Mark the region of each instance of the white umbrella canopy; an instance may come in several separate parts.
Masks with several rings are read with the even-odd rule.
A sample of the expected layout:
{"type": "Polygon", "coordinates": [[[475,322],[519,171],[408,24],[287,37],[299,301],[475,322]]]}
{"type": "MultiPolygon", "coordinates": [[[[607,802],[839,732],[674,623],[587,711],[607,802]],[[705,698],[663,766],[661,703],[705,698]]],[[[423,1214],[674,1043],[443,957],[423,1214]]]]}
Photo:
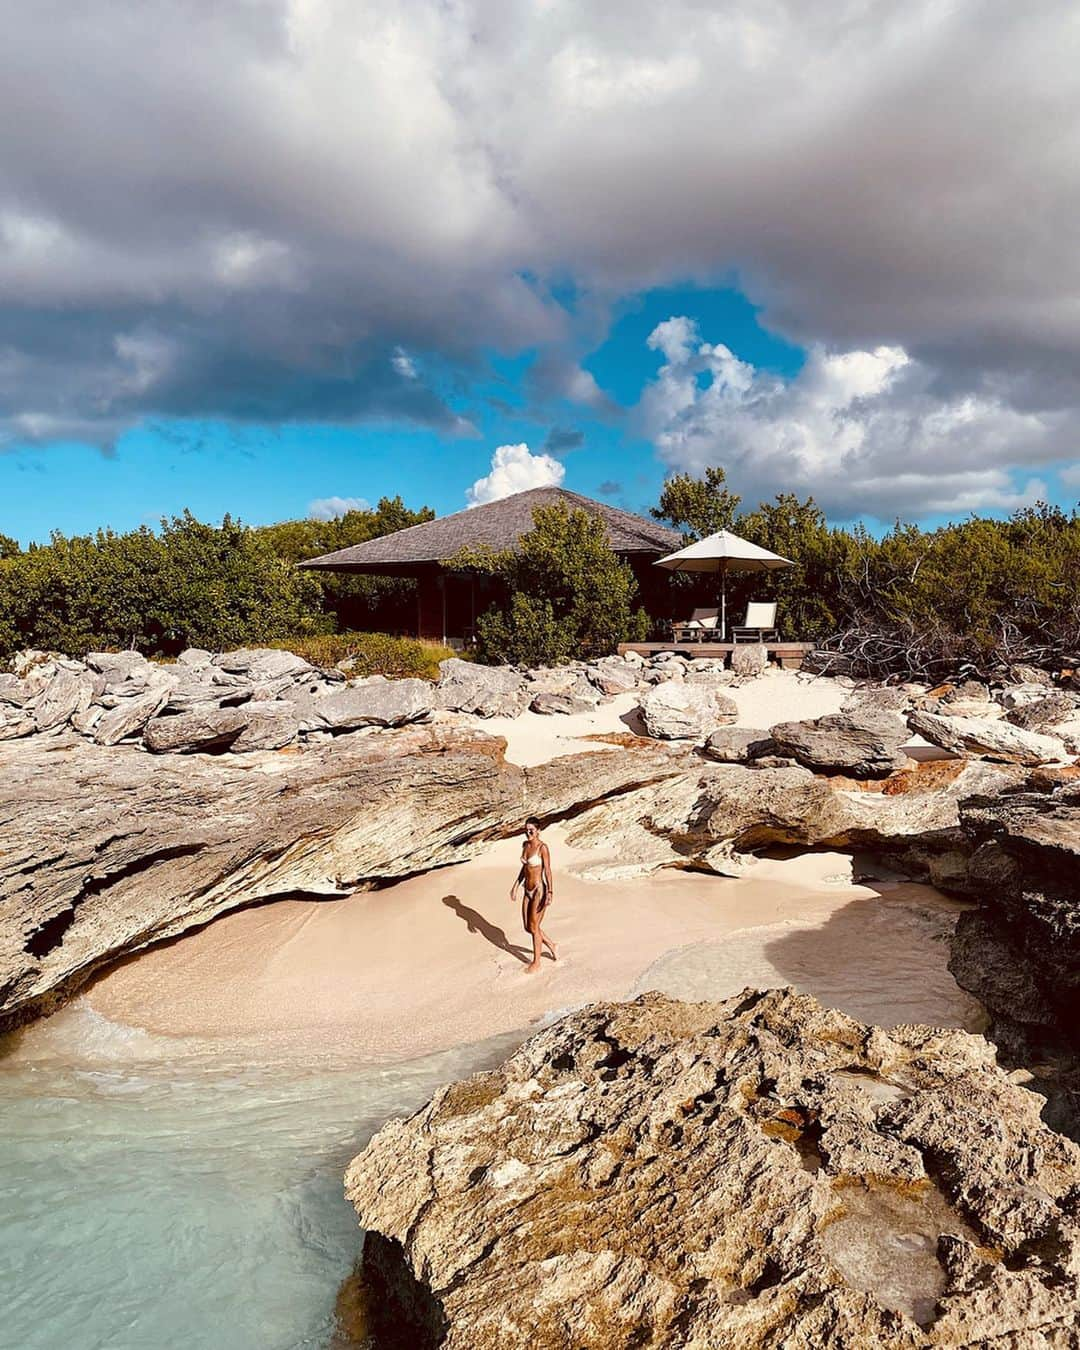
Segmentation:
{"type": "Polygon", "coordinates": [[[796,566],[794,562],[725,530],[720,530],[658,560],[655,565],[674,571],[718,572],[721,579],[721,636],[726,638],[726,577],[729,572],[771,571],[796,566]]]}

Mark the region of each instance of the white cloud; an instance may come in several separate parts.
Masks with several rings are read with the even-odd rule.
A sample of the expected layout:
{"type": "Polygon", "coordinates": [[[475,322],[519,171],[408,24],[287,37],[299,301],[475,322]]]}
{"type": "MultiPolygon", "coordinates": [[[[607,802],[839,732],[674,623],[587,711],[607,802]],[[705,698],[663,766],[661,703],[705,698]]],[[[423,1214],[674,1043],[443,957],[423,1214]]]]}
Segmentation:
{"type": "Polygon", "coordinates": [[[525,443],[513,445],[504,445],[497,448],[492,457],[490,473],[479,479],[467,490],[466,495],[470,507],[494,501],[532,488],[561,485],[565,476],[565,466],[552,456],[544,453],[532,454],[525,443]]]}
{"type": "Polygon", "coordinates": [[[414,361],[404,349],[397,346],[391,356],[391,364],[396,373],[403,378],[414,380],[418,378],[418,372],[414,361]]]}
{"type": "Polygon", "coordinates": [[[1020,411],[989,395],[938,393],[931,372],[899,346],[837,352],[813,345],[801,371],[791,379],[781,379],[740,360],[725,345],[703,342],[693,321],[681,315],[656,326],[647,345],[664,353],[667,361],[643,393],[638,412],[643,426],[669,469],[700,472],[708,465],[723,465],[750,503],[784,490],[813,496],[835,517],[907,515],[1015,508],[1046,495],[1046,483],[1030,474],[1018,487],[1010,470],[1015,465],[1048,464],[1061,458],[1073,435],[1061,415],[1020,411]]]}
{"type": "Polygon", "coordinates": [[[1060,475],[1061,480],[1066,486],[1073,487],[1080,487],[1080,461],[1070,465],[1061,470],[1060,475]]]}
{"type": "Polygon", "coordinates": [[[370,504],[365,498],[332,496],[313,500],[308,505],[308,518],[323,521],[328,521],[342,516],[351,511],[365,511],[370,509],[370,504]]]}

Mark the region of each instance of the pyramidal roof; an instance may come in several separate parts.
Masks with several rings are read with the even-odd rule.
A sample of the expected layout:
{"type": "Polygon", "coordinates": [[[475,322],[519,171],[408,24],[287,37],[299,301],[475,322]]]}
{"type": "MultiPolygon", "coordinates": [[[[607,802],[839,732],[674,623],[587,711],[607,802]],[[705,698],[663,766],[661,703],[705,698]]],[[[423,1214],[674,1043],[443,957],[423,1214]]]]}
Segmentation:
{"type": "Polygon", "coordinates": [[[377,573],[380,567],[398,570],[412,565],[442,563],[455,556],[462,548],[484,545],[496,550],[510,549],[534,526],[533,513],[537,507],[563,504],[569,509],[582,509],[604,520],[614,553],[642,555],[668,553],[683,541],[679,533],[658,523],[559,487],[539,487],[410,527],[306,561],[301,567],[377,573]]]}

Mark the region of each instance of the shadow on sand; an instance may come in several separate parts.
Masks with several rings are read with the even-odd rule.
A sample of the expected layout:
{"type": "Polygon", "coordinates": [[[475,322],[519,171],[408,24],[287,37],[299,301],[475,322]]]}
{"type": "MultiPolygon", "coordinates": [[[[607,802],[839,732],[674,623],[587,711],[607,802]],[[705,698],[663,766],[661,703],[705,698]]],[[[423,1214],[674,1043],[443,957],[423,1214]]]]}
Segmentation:
{"type": "Polygon", "coordinates": [[[465,904],[455,895],[447,895],[443,897],[442,903],[449,908],[465,922],[470,933],[479,933],[493,946],[514,956],[525,965],[531,960],[531,952],[524,948],[511,943],[503,929],[492,923],[477,911],[465,904]]]}

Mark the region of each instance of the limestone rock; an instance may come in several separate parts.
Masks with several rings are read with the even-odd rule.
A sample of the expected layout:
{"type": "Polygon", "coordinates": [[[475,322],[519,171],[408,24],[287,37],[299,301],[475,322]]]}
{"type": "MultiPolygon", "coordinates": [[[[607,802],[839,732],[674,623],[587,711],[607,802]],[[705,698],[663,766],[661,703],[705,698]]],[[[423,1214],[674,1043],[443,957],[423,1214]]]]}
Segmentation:
{"type": "Polygon", "coordinates": [[[434,692],[434,707],[487,717],[517,715],[527,706],[528,696],[523,678],[517,671],[504,667],[490,667],[456,658],[450,658],[440,663],[440,677],[434,692]]]}
{"type": "Polygon", "coordinates": [[[534,697],[530,705],[530,710],[541,715],[562,714],[577,714],[592,711],[597,707],[596,702],[572,693],[541,692],[534,697]]]}
{"type": "Polygon", "coordinates": [[[346,1191],[369,1235],[364,1257],[380,1261],[386,1287],[411,1290],[401,1316],[424,1328],[413,1342],[456,1350],[513,1350],[543,1346],[603,1350],[634,1346],[911,1350],[925,1346],[1067,1346],[1080,1314],[1080,1150],[1039,1121],[1040,1098],[1009,1081],[984,1039],[959,1031],[903,1025],[886,1034],[790,991],[748,992],[720,1003],[686,1004],[650,993],[629,1004],[597,1004],[570,1015],[529,1041],[499,1069],[446,1087],[410,1119],[389,1121],[346,1171],[346,1191]]]}
{"type": "Polygon", "coordinates": [[[252,702],[245,707],[246,725],[230,747],[232,753],[245,753],[257,750],[275,750],[290,744],[296,740],[300,730],[300,719],[295,705],[286,701],[261,700],[252,702]]]}
{"type": "Polygon", "coordinates": [[[134,677],[144,677],[151,664],[143,654],[136,651],[122,651],[120,652],[92,652],[87,654],[85,662],[91,669],[105,675],[112,680],[121,682],[134,677]]]}
{"type": "Polygon", "coordinates": [[[213,655],[207,650],[198,648],[187,648],[176,657],[177,665],[190,669],[201,669],[211,664],[213,655]]]}
{"type": "Polygon", "coordinates": [[[242,649],[223,653],[213,658],[213,665],[227,673],[244,675],[254,681],[268,680],[283,675],[299,676],[312,670],[310,663],[292,652],[270,648],[242,649]]]}
{"type": "Polygon", "coordinates": [[[218,751],[228,748],[237,738],[247,724],[247,715],[242,709],[207,707],[171,716],[156,716],[147,723],[143,737],[146,748],[154,753],[184,753],[218,751]]]}
{"type": "Polygon", "coordinates": [[[141,732],[160,709],[168,698],[168,689],[159,687],[145,694],[121,700],[116,706],[103,714],[87,731],[92,733],[94,741],[102,745],[113,745],[127,737],[141,732]]]}
{"type": "Polygon", "coordinates": [[[731,655],[731,670],[736,676],[743,677],[754,676],[760,674],[767,668],[768,662],[767,650],[764,644],[754,643],[744,643],[735,645],[731,655]]]}
{"type": "Polygon", "coordinates": [[[982,718],[941,716],[927,711],[916,710],[908,715],[909,727],[933,744],[957,754],[968,754],[1006,762],[1032,766],[1056,761],[1067,757],[1065,745],[1054,737],[1020,729],[1007,722],[982,718]]]}
{"type": "Polygon", "coordinates": [[[909,690],[901,686],[882,686],[880,687],[862,687],[855,690],[844,700],[841,710],[860,713],[865,710],[890,711],[906,713],[912,703],[912,696],[909,690]]]}
{"type": "Polygon", "coordinates": [[[769,731],[780,755],[789,755],[805,767],[828,770],[844,770],[856,777],[883,777],[901,767],[908,759],[900,748],[909,737],[907,726],[902,716],[887,709],[876,709],[864,705],[807,721],[780,723],[769,731]]]}
{"type": "Polygon", "coordinates": [[[1038,667],[1026,664],[1017,664],[1009,667],[1009,675],[1012,682],[1019,684],[1036,684],[1049,688],[1053,686],[1053,680],[1050,673],[1038,667]]]}
{"type": "Polygon", "coordinates": [[[641,669],[639,665],[617,658],[604,658],[588,670],[588,680],[605,695],[616,695],[633,691],[639,684],[641,669]]]}
{"type": "Polygon", "coordinates": [[[1080,702],[1075,695],[1064,691],[1047,692],[1045,697],[1015,707],[1007,713],[1007,720],[1021,729],[1053,734],[1055,725],[1068,721],[1077,715],[1080,702]]]}
{"type": "Polygon", "coordinates": [[[36,729],[32,714],[15,707],[0,707],[0,741],[16,739],[31,735],[36,729]]]}
{"type": "Polygon", "coordinates": [[[1040,701],[1047,697],[1048,691],[1047,686],[1039,681],[1017,685],[1007,686],[998,691],[996,700],[1000,705],[1009,710],[1018,709],[1040,701]]]}
{"type": "Polygon", "coordinates": [[[61,726],[69,720],[73,714],[88,707],[93,695],[93,682],[81,675],[60,671],[50,681],[34,707],[35,731],[42,732],[61,726]]]}
{"type": "Polygon", "coordinates": [[[323,723],[334,731],[344,731],[366,726],[399,726],[427,718],[433,710],[432,685],[421,679],[371,680],[316,699],[312,707],[323,723]]]}
{"type": "Polygon", "coordinates": [[[705,753],[710,759],[725,763],[743,763],[772,753],[774,743],[767,731],[735,727],[721,727],[710,735],[703,748],[705,753]]]}
{"type": "Polygon", "coordinates": [[[24,681],[13,674],[7,673],[0,673],[0,705],[7,705],[15,707],[23,707],[31,698],[31,692],[24,681]]]}
{"type": "MultiPolygon", "coordinates": [[[[131,743],[105,747],[72,736],[66,741],[34,737],[3,743],[0,799],[0,1026],[44,1012],[110,961],[254,901],[282,895],[335,896],[471,857],[493,836],[518,831],[527,814],[556,819],[620,792],[681,773],[684,758],[669,746],[639,745],[567,755],[527,770],[504,762],[505,742],[470,729],[415,726],[371,736],[330,736],[299,754],[152,756],[131,743]]],[[[160,729],[180,719],[158,717],[149,725],[160,729]]],[[[243,721],[248,709],[229,714],[243,721]]]]}
{"type": "Polygon", "coordinates": [[[649,736],[664,739],[703,739],[719,726],[735,723],[738,715],[737,705],[731,699],[713,687],[683,681],[662,684],[650,690],[643,698],[640,706],[641,716],[649,736]]]}

